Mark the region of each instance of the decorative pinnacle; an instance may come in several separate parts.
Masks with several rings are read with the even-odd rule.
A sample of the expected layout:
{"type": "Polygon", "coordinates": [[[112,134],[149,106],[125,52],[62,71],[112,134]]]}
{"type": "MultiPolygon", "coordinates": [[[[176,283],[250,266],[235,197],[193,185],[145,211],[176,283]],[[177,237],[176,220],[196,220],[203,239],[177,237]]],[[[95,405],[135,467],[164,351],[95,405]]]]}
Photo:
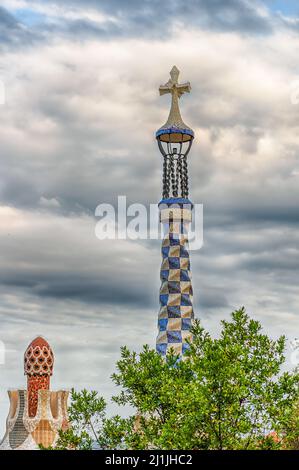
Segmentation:
{"type": "Polygon", "coordinates": [[[193,131],[183,122],[180,111],[179,106],[178,99],[185,93],[189,93],[191,89],[190,82],[181,83],[183,84],[178,83],[178,79],[180,72],[176,66],[174,66],[170,72],[170,77],[171,77],[165,85],[161,85],[159,88],[160,95],[163,95],[169,93],[172,95],[172,99],[170,112],[166,123],[161,127],[157,133],[158,136],[163,130],[168,129],[175,128],[184,131],[188,134],[193,135],[193,131]]]}
{"type": "Polygon", "coordinates": [[[190,82],[188,82],[181,84],[178,83],[178,78],[180,73],[179,69],[175,66],[173,66],[170,72],[171,79],[164,85],[161,85],[159,88],[160,95],[166,94],[167,93],[171,93],[172,95],[177,94],[179,98],[183,93],[188,92],[188,94],[191,90],[191,87],[190,82]]]}
{"type": "Polygon", "coordinates": [[[29,345],[25,352],[24,357],[24,371],[25,375],[30,376],[37,376],[46,375],[50,376],[53,374],[54,356],[53,352],[50,346],[47,341],[43,338],[39,336],[32,341],[29,345]]]}

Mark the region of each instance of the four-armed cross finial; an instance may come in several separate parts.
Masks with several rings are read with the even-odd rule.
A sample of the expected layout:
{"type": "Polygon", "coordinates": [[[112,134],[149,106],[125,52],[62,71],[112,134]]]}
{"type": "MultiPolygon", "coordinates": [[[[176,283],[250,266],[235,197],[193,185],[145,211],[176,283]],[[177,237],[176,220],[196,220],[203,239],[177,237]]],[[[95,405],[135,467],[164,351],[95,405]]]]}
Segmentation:
{"type": "Polygon", "coordinates": [[[178,83],[178,78],[180,72],[176,66],[173,67],[170,73],[171,77],[165,85],[161,85],[159,88],[160,95],[163,95],[169,92],[172,96],[171,108],[167,122],[162,126],[158,132],[159,133],[165,129],[174,128],[191,131],[193,136],[193,132],[183,121],[180,112],[179,108],[178,99],[186,92],[190,93],[191,87],[190,82],[188,82],[181,84],[178,83]]]}
{"type": "Polygon", "coordinates": [[[176,66],[173,66],[172,70],[170,72],[171,79],[164,85],[161,85],[159,88],[160,95],[167,94],[165,93],[177,94],[179,98],[183,93],[187,92],[189,93],[191,89],[190,81],[182,84],[178,84],[178,79],[180,72],[176,66]]]}

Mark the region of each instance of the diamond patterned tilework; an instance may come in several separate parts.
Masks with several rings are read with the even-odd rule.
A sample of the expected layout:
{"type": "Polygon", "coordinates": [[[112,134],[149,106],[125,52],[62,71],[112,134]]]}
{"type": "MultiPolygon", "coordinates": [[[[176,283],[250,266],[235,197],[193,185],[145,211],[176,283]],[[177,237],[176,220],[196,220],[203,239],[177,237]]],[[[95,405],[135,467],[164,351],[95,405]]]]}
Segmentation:
{"type": "Polygon", "coordinates": [[[181,215],[181,220],[171,220],[171,205],[169,205],[170,220],[165,221],[165,203],[162,201],[164,208],[163,216],[164,230],[164,236],[162,244],[162,260],[160,276],[161,277],[160,298],[160,309],[158,319],[158,333],[156,345],[156,349],[158,353],[164,356],[172,348],[176,354],[182,355],[188,348],[187,340],[192,340],[192,336],[190,330],[194,316],[193,309],[193,291],[191,281],[190,261],[189,256],[187,231],[191,218],[190,214],[191,210],[191,204],[190,202],[189,214],[184,204],[184,210],[180,211],[181,215]]]}

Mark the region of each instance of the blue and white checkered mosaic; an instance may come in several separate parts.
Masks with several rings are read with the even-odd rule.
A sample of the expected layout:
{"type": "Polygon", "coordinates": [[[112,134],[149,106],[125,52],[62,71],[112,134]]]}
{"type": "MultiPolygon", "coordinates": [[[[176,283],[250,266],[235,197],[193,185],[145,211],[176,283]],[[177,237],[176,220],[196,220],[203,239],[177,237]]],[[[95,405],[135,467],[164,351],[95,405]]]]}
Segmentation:
{"type": "Polygon", "coordinates": [[[172,348],[176,354],[182,355],[188,347],[187,341],[193,339],[190,330],[194,316],[193,307],[193,293],[191,281],[190,261],[189,257],[187,232],[188,226],[191,220],[191,203],[188,199],[189,209],[184,203],[184,210],[182,207],[181,199],[176,200],[172,199],[170,204],[169,200],[162,200],[159,206],[162,215],[161,204],[163,203],[170,218],[166,221],[164,208],[164,220],[161,216],[161,220],[164,224],[164,236],[162,244],[161,288],[160,289],[160,309],[158,319],[158,327],[159,331],[157,339],[156,349],[161,355],[165,355],[172,348]],[[171,210],[171,206],[174,200],[180,209],[171,210]]]}

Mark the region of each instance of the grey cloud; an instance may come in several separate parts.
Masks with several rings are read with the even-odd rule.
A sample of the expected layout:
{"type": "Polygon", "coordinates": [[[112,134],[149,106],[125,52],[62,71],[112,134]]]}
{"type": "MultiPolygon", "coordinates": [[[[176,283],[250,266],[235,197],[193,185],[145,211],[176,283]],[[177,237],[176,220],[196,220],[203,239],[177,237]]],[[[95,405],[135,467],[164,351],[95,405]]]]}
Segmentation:
{"type": "Polygon", "coordinates": [[[75,40],[80,40],[92,37],[107,39],[115,37],[148,37],[157,38],[168,37],[172,32],[173,22],[180,22],[183,28],[195,27],[227,32],[236,31],[247,34],[269,34],[272,30],[271,19],[260,14],[256,7],[243,0],[230,0],[225,2],[221,0],[212,0],[208,2],[201,0],[193,0],[183,3],[177,0],[168,3],[167,7],[157,0],[139,2],[135,0],[123,2],[122,0],[111,1],[105,0],[100,2],[91,0],[84,1],[80,0],[65,0],[58,2],[50,0],[47,4],[82,9],[91,8],[102,13],[106,13],[109,17],[106,22],[100,24],[89,19],[75,20],[71,18],[57,18],[52,22],[45,21],[36,25],[31,30],[40,35],[40,39],[44,39],[45,35],[69,35],[75,40]]]}
{"type": "Polygon", "coordinates": [[[289,273],[293,272],[294,274],[298,270],[299,260],[299,251],[294,247],[292,251],[289,246],[287,250],[282,250],[277,254],[275,256],[275,252],[269,252],[262,255],[257,255],[253,256],[245,262],[242,263],[242,268],[244,268],[255,272],[259,270],[264,272],[275,273],[277,277],[280,277],[281,271],[285,271],[289,273]]]}
{"type": "MultiPolygon", "coordinates": [[[[272,28],[271,24],[268,19],[260,15],[257,11],[254,5],[247,2],[235,0],[231,0],[224,2],[221,0],[213,0],[208,2],[195,0],[192,2],[187,2],[187,11],[192,19],[191,22],[197,22],[197,25],[203,24],[209,28],[217,30],[230,31],[238,31],[246,33],[259,33],[266,34],[271,32],[272,28]],[[194,19],[194,12],[198,7],[198,19],[194,19]]],[[[181,15],[184,16],[184,9],[182,4],[178,3],[181,15]]]]}
{"type": "Polygon", "coordinates": [[[57,35],[61,37],[70,38],[75,41],[80,41],[90,39],[94,39],[107,40],[126,35],[126,31],[112,21],[107,20],[103,24],[99,24],[95,21],[84,19],[65,19],[63,22],[59,21],[51,23],[43,23],[33,28],[38,31],[42,29],[44,35],[43,40],[53,38],[57,35]]]}
{"type": "Polygon", "coordinates": [[[214,288],[210,286],[206,286],[202,285],[200,290],[198,293],[199,297],[197,301],[198,307],[198,314],[200,317],[200,312],[205,311],[217,309],[221,308],[222,309],[229,309],[229,304],[228,300],[226,296],[226,292],[223,292],[221,288],[214,288]]]}
{"type": "MultiPolygon", "coordinates": [[[[154,273],[145,272],[145,265],[147,270],[151,267],[156,259],[157,273],[159,268],[159,251],[156,249],[156,256],[151,255],[152,247],[139,243],[119,240],[99,241],[94,234],[96,219],[76,216],[71,219],[60,215],[50,216],[45,212],[23,212],[24,222],[23,230],[8,225],[2,232],[1,237],[2,251],[2,267],[0,275],[0,284],[9,288],[14,287],[41,298],[68,299],[83,302],[87,304],[131,306],[133,308],[151,308],[156,302],[154,289],[155,279],[154,273]]],[[[16,212],[15,217],[20,217],[22,212],[16,212]]]]}
{"type": "Polygon", "coordinates": [[[0,7],[0,17],[1,25],[6,28],[13,28],[17,27],[18,24],[14,17],[5,9],[2,7],[0,7]]]}
{"type": "MultiPolygon", "coordinates": [[[[20,269],[14,272],[7,271],[0,279],[1,285],[13,286],[28,289],[35,295],[39,297],[52,297],[56,299],[67,299],[78,300],[88,303],[127,305],[143,308],[153,304],[154,299],[153,290],[147,288],[147,284],[140,279],[136,279],[134,275],[131,277],[112,274],[107,275],[101,271],[93,275],[85,276],[80,273],[78,268],[76,273],[72,274],[68,273],[52,272],[45,273],[42,275],[38,272],[34,274],[20,269]]],[[[117,272],[117,261],[114,265],[117,272]]]]}
{"type": "Polygon", "coordinates": [[[15,205],[34,206],[38,203],[39,199],[39,195],[37,189],[32,185],[32,181],[28,181],[28,174],[19,175],[17,170],[16,174],[11,173],[6,175],[2,174],[2,183],[0,187],[0,192],[2,201],[5,202],[5,201],[15,205]]]}
{"type": "Polygon", "coordinates": [[[4,49],[6,46],[21,47],[26,44],[32,44],[35,40],[37,36],[27,28],[16,20],[14,16],[8,11],[4,8],[0,6],[0,39],[1,49],[4,49]]]}

